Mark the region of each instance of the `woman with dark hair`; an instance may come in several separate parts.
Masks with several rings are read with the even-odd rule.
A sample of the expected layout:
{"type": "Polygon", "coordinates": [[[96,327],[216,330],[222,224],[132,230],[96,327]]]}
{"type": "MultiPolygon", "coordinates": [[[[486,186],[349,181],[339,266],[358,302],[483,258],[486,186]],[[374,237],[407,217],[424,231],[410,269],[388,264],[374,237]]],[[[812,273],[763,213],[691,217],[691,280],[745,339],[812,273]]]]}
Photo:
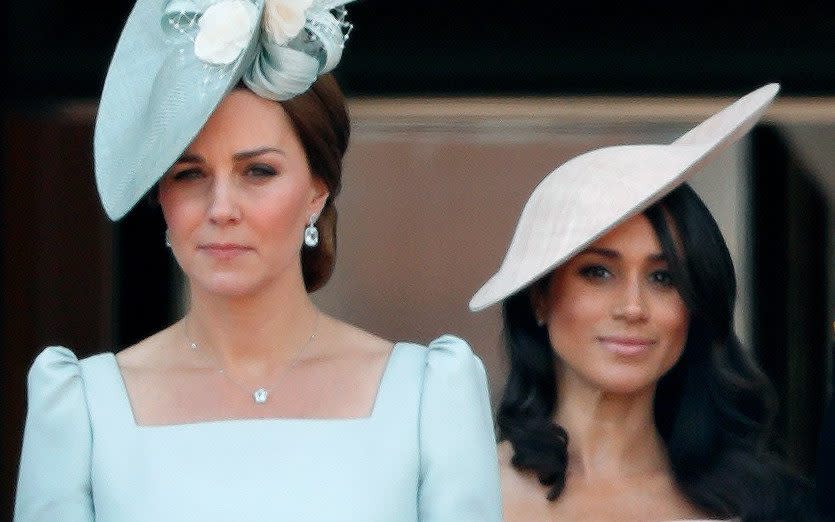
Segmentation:
{"type": "Polygon", "coordinates": [[[149,192],[156,195],[167,226],[165,240],[186,277],[190,301],[183,319],[118,354],[106,353],[80,360],[66,347],[49,347],[34,361],[29,378],[29,405],[17,491],[15,520],[118,521],[126,520],[497,521],[501,519],[495,442],[483,366],[464,341],[445,335],[426,346],[385,340],[321,312],[309,296],[331,277],[336,247],[336,198],[350,129],[344,97],[328,72],[338,62],[347,33],[342,1],[225,0],[206,2],[139,0],[125,27],[107,77],[96,124],[95,149],[97,183],[105,211],[117,220],[149,192]]]}
{"type": "Polygon", "coordinates": [[[798,520],[805,513],[805,485],[781,467],[765,446],[776,403],[768,381],[739,342],[733,330],[736,283],[730,255],[713,217],[684,179],[752,126],[778,91],[773,84],[752,93],[701,124],[670,145],[614,147],[593,151],[568,162],[547,176],[528,200],[503,265],[474,297],[470,307],[476,310],[502,300],[510,372],[497,415],[505,520],[688,520],[712,517],[751,520],[798,520]]]}

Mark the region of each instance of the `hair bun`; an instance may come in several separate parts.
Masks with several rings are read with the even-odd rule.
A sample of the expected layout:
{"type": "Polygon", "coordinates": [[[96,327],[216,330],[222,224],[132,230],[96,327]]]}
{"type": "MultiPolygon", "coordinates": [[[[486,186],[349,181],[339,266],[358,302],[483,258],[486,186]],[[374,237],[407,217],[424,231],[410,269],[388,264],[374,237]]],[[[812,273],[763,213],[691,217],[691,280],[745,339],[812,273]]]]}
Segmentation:
{"type": "MultiPolygon", "coordinates": [[[[260,38],[260,51],[250,67],[244,73],[243,82],[259,96],[274,100],[285,100],[306,91],[320,75],[331,71],[340,61],[345,42],[352,28],[351,24],[345,20],[346,10],[342,5],[345,1],[312,2],[300,15],[305,17],[301,29],[297,27],[291,11],[285,19],[280,19],[280,0],[267,0],[264,7],[263,28],[260,38]]],[[[302,4],[310,3],[302,0],[302,4]]],[[[302,5],[290,7],[306,7],[302,5]]]]}

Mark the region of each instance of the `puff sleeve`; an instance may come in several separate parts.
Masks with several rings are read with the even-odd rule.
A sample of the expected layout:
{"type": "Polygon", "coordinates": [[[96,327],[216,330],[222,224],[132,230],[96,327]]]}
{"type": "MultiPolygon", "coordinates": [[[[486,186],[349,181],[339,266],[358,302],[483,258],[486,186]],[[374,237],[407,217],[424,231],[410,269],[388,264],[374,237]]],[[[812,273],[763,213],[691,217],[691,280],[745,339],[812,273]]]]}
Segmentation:
{"type": "Polygon", "coordinates": [[[91,431],[79,361],[71,351],[62,347],[48,347],[36,358],[30,370],[28,380],[28,411],[25,426],[16,497],[14,521],[18,522],[47,521],[85,522],[95,520],[91,492],[91,431]]]}
{"type": "Polygon", "coordinates": [[[448,521],[465,522],[488,522],[501,520],[501,505],[496,445],[485,371],[481,361],[475,356],[466,342],[453,336],[445,335],[429,344],[421,396],[419,438],[421,475],[418,493],[419,521],[424,522],[448,521]]]}

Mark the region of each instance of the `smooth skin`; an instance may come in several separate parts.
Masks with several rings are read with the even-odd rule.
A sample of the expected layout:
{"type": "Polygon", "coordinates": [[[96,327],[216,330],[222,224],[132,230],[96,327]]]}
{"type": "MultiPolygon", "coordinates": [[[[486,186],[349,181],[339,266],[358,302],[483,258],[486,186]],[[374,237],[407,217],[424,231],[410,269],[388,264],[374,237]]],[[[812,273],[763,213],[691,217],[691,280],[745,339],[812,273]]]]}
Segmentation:
{"type": "Polygon", "coordinates": [[[511,466],[512,449],[506,441],[499,448],[505,521],[512,522],[541,520],[652,521],[705,518],[675,486],[662,440],[653,423],[653,400],[658,380],[675,364],[684,350],[690,314],[673,283],[667,262],[649,220],[640,214],[618,226],[555,270],[547,284],[532,291],[532,305],[537,318],[546,323],[551,343],[556,355],[559,386],[555,422],[565,428],[569,436],[566,488],[555,502],[546,501],[546,490],[534,475],[520,472],[511,466]]]}
{"type": "Polygon", "coordinates": [[[311,174],[307,157],[287,115],[278,103],[266,100],[245,89],[235,89],[219,105],[203,129],[159,183],[159,200],[169,231],[172,252],[187,278],[190,303],[184,319],[116,355],[138,425],[167,425],[242,418],[356,418],[370,415],[392,343],[319,312],[304,289],[300,258],[304,229],[310,217],[320,213],[328,195],[325,183],[311,174]],[[271,390],[267,404],[254,404],[250,392],[261,386],[271,390]]]}

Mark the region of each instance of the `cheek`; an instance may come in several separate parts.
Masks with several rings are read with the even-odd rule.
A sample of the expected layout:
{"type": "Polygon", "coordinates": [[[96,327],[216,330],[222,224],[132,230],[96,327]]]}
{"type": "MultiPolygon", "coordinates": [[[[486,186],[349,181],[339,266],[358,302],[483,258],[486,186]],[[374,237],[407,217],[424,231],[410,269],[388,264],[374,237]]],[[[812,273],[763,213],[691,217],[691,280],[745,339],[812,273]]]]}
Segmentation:
{"type": "Polygon", "coordinates": [[[573,324],[595,322],[608,316],[604,296],[588,289],[572,288],[564,288],[557,296],[553,296],[549,308],[549,316],[550,320],[565,327],[569,327],[573,324]]]}
{"type": "Polygon", "coordinates": [[[305,209],[306,209],[304,193],[298,189],[293,191],[278,191],[268,194],[264,198],[252,205],[249,213],[253,225],[258,227],[260,233],[267,237],[284,238],[297,236],[300,242],[303,229],[306,222],[305,209]]]}
{"type": "Polygon", "coordinates": [[[663,333],[668,354],[667,358],[672,361],[670,366],[677,361],[683,350],[689,328],[689,312],[680,297],[665,303],[658,307],[656,313],[658,330],[663,333]]]}
{"type": "Polygon", "coordinates": [[[571,298],[553,299],[549,312],[548,323],[549,332],[554,348],[560,351],[570,350],[574,347],[582,344],[585,339],[593,338],[600,322],[605,320],[607,316],[604,303],[600,296],[586,291],[573,291],[564,295],[571,295],[571,298]]]}
{"type": "Polygon", "coordinates": [[[173,188],[165,184],[161,184],[158,193],[158,200],[167,226],[173,233],[188,226],[189,223],[194,220],[197,213],[195,206],[184,193],[173,188]]]}

